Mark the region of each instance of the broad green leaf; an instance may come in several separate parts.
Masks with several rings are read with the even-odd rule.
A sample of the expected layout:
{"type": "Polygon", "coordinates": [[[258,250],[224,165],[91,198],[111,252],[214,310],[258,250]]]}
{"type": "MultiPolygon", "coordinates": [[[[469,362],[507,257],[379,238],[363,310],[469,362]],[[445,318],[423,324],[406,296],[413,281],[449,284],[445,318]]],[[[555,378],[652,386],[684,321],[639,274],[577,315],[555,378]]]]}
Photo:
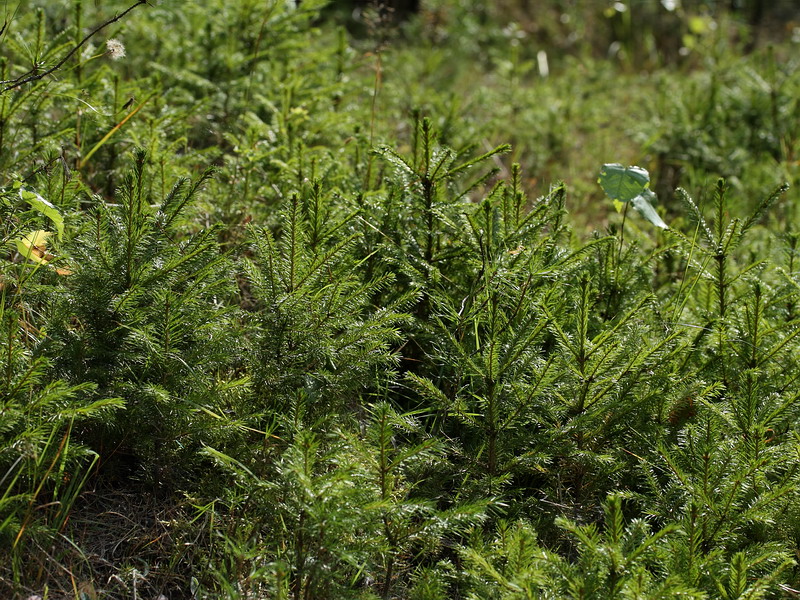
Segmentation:
{"type": "Polygon", "coordinates": [[[55,225],[59,240],[63,235],[64,227],[64,221],[62,216],[55,206],[40,195],[32,191],[20,187],[20,197],[31,205],[32,208],[51,220],[55,225]]]}
{"type": "Polygon", "coordinates": [[[632,200],[641,194],[649,186],[649,174],[647,170],[635,166],[623,167],[620,163],[603,164],[598,182],[610,199],[624,203],[632,200]]]}
{"type": "Polygon", "coordinates": [[[631,200],[631,205],[646,219],[654,225],[663,229],[668,229],[667,225],[656,212],[651,203],[657,200],[655,193],[649,189],[645,189],[642,193],[631,200]]]}
{"type": "Polygon", "coordinates": [[[619,163],[602,165],[598,182],[611,200],[618,212],[624,203],[630,202],[634,209],[652,224],[660,228],[667,229],[668,227],[653,208],[652,203],[657,201],[656,194],[649,189],[649,172],[645,169],[634,166],[624,167],[619,163]]]}

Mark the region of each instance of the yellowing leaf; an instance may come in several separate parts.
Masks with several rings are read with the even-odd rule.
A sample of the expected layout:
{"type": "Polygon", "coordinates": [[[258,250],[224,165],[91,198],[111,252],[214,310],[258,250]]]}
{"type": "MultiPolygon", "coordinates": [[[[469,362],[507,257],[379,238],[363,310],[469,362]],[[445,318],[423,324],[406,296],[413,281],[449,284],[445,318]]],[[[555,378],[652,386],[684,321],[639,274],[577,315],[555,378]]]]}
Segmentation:
{"type": "Polygon", "coordinates": [[[54,257],[46,252],[48,239],[52,234],[52,232],[41,230],[36,230],[15,241],[17,249],[22,255],[30,260],[42,264],[46,264],[51,261],[54,257]]]}

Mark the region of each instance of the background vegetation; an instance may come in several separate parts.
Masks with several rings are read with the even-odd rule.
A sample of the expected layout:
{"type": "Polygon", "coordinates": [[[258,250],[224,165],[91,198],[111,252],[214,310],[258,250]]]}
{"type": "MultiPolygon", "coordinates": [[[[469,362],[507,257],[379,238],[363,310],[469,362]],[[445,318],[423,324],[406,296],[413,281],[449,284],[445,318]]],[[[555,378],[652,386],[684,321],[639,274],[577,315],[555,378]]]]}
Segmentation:
{"type": "Polygon", "coordinates": [[[417,13],[402,14],[363,3],[265,0],[185,2],[55,0],[4,4],[0,56],[0,596],[26,598],[398,598],[422,600],[453,598],[788,598],[800,595],[800,469],[800,276],[797,192],[800,129],[799,16],[790,3],[683,1],[623,2],[423,1],[417,13]],[[604,164],[638,165],[639,188],[629,197],[596,181],[604,164]],[[664,229],[627,207],[655,198],[664,229]]]}

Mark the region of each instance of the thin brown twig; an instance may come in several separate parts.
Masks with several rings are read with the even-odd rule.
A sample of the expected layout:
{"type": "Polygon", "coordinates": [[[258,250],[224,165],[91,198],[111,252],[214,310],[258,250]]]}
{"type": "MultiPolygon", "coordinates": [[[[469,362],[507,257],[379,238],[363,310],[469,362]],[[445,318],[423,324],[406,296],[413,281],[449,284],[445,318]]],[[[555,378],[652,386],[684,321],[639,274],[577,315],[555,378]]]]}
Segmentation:
{"type": "Polygon", "coordinates": [[[139,0],[124,11],[99,25],[88,34],[75,46],[57,63],[49,69],[40,73],[36,73],[38,66],[30,71],[14,80],[0,81],[0,85],[5,84],[9,84],[0,91],[1,94],[30,82],[39,80],[51,74],[63,66],[84,44],[101,30],[111,24],[118,21],[124,17],[130,12],[142,4],[146,4],[148,0],[139,0]]]}

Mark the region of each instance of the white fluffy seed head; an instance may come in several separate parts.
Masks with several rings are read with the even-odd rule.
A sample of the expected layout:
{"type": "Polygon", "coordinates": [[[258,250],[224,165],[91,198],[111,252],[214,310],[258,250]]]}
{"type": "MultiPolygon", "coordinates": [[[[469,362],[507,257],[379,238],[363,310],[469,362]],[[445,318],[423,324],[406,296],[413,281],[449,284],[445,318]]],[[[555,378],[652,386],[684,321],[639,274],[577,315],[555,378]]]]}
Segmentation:
{"type": "Polygon", "coordinates": [[[116,39],[110,39],[106,41],[107,53],[112,60],[118,60],[126,56],[125,47],[122,42],[116,39]]]}

